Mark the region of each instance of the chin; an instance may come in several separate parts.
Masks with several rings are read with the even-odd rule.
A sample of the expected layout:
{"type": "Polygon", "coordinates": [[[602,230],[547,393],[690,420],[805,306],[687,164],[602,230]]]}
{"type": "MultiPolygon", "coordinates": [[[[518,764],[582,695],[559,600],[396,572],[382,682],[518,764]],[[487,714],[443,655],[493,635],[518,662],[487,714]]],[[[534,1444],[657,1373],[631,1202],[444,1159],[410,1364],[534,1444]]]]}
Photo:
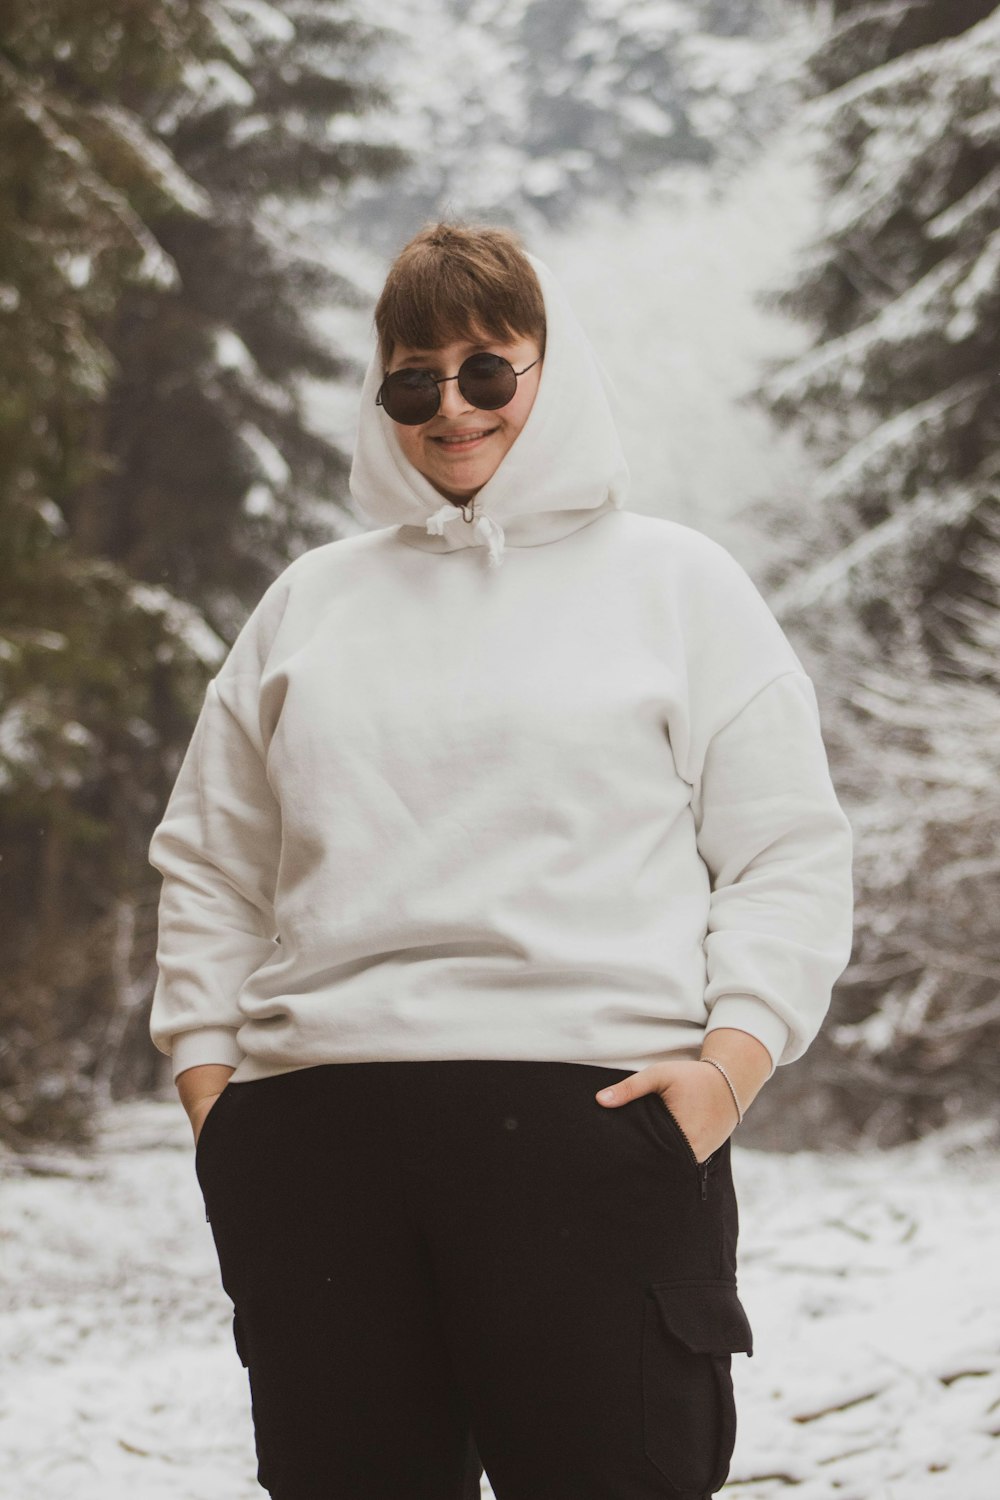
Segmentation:
{"type": "Polygon", "coordinates": [[[495,471],[494,469],[481,474],[464,477],[456,483],[456,477],[440,475],[434,477],[428,476],[438,489],[452,499],[454,503],[468,503],[487,482],[495,471]]]}

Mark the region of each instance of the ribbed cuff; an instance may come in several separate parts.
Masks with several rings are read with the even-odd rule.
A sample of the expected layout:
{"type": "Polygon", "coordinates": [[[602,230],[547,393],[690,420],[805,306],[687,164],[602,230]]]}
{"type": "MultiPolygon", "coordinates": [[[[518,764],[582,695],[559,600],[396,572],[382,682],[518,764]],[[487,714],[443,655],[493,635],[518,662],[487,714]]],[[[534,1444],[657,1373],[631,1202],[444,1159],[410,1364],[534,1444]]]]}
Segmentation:
{"type": "Polygon", "coordinates": [[[772,1076],[786,1047],[790,1034],[790,1028],[775,1011],[757,996],[749,995],[726,994],[718,998],[712,1005],[705,1029],[706,1033],[721,1028],[730,1028],[743,1031],[755,1037],[768,1051],[772,1060],[772,1076]]]}
{"type": "Polygon", "coordinates": [[[208,1064],[220,1064],[237,1068],[245,1055],[236,1040],[237,1028],[214,1026],[194,1029],[176,1034],[173,1038],[171,1055],[173,1077],[175,1081],[180,1073],[191,1067],[208,1064]]]}

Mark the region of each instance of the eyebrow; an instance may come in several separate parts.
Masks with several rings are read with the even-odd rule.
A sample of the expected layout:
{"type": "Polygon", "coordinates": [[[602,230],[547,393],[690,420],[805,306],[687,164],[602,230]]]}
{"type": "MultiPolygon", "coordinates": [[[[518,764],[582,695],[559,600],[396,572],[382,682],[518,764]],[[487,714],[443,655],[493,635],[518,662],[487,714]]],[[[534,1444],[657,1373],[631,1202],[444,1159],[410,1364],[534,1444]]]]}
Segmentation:
{"type": "MultiPolygon", "coordinates": [[[[425,366],[436,358],[441,351],[435,350],[412,353],[399,363],[398,368],[403,368],[414,365],[420,365],[425,366]]],[[[495,339],[485,339],[487,340],[467,341],[462,343],[458,346],[465,351],[478,351],[485,350],[488,344],[503,342],[495,339]]]]}

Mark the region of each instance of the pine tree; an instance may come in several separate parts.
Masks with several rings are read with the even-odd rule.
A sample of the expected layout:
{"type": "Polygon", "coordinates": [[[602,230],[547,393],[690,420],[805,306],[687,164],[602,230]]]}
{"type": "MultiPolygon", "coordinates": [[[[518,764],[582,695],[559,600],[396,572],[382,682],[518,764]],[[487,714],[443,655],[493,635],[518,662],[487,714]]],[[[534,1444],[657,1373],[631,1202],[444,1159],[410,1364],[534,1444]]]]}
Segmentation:
{"type": "Polygon", "coordinates": [[[4,1040],[0,1061],[0,1132],[12,1140],[85,1131],[92,1102],[114,1086],[152,1081],[157,1060],[143,1022],[152,985],[157,877],[147,863],[148,842],[179,764],[208,677],[265,584],[296,550],[357,527],[344,502],[345,457],[304,420],[302,379],[337,377],[348,363],[312,331],[311,306],[357,295],[320,257],[299,247],[291,224],[298,195],[340,190],[357,174],[394,168],[399,152],[366,145],[357,119],[374,93],[351,82],[369,33],[346,6],[291,0],[286,5],[110,0],[82,12],[68,0],[45,7],[17,0],[0,23],[0,459],[0,875],[18,914],[2,933],[4,1040]]]}
{"type": "Polygon", "coordinates": [[[69,496],[108,471],[109,458],[92,437],[116,364],[101,331],[124,284],[166,290],[177,286],[177,271],[143,217],[153,212],[197,216],[205,211],[205,197],[122,102],[125,91],[176,86],[203,33],[196,6],[147,4],[142,13],[113,2],[85,15],[70,3],[41,6],[14,0],[0,22],[0,414],[0,869],[8,919],[0,934],[5,979],[0,1067],[0,1133],[12,1139],[74,1131],[92,1093],[85,1066],[100,1046],[114,901],[90,897],[118,879],[100,799],[126,763],[146,754],[148,695],[158,678],[175,671],[179,685],[199,663],[160,609],[151,611],[124,571],[76,546],[67,517],[69,496]]]}
{"type": "Polygon", "coordinates": [[[358,371],[315,329],[313,309],[361,299],[351,283],[334,269],[335,253],[303,243],[296,231],[295,202],[330,194],[335,221],[337,194],[356,177],[384,175],[403,159],[397,149],[365,143],[357,122],[378,92],[354,80],[369,34],[346,6],[326,0],[288,0],[277,6],[232,7],[241,29],[225,36],[227,55],[189,71],[183,98],[146,101],[151,124],[176,161],[208,194],[213,211],[201,219],[176,215],[155,222],[156,233],[179,269],[180,291],[172,296],[135,290],[119,302],[107,338],[122,371],[106,409],[106,443],[115,458],[115,474],[76,497],[79,521],[100,551],[121,561],[128,571],[199,605],[227,637],[280,567],[303,549],[360,527],[345,504],[347,461],[336,445],[310,427],[304,408],[303,380],[333,380],[358,371]]]}
{"type": "Polygon", "coordinates": [[[997,380],[1000,369],[1000,15],[996,5],[912,2],[902,6],[838,6],[839,26],[811,63],[819,87],[829,77],[835,85],[807,111],[831,199],[826,226],[795,283],[772,298],[780,309],[802,317],[818,328],[815,349],[773,374],[763,385],[762,395],[777,420],[801,424],[828,462],[814,502],[819,524],[809,546],[818,564],[802,558],[781,602],[789,613],[838,597],[860,614],[881,650],[917,643],[940,672],[998,683],[996,620],[1000,594],[1000,539],[997,380]],[[912,52],[895,55],[904,37],[932,38],[912,52]],[[970,29],[952,35],[962,17],[970,29]],[[844,81],[848,59],[857,73],[844,81]]]}
{"type": "Polygon", "coordinates": [[[770,597],[783,623],[812,648],[828,706],[826,725],[836,779],[849,803],[855,828],[857,917],[854,959],[836,992],[833,1016],[802,1077],[815,1094],[817,1076],[826,1081],[836,1117],[865,1118],[873,1135],[891,1140],[994,1098],[1000,1078],[994,908],[1000,898],[1000,869],[992,853],[1000,827],[1000,755],[995,693],[1000,677],[1000,187],[1000,9],[994,4],[923,0],[862,4],[835,3],[830,33],[810,61],[814,98],[803,120],[829,191],[823,229],[794,282],[769,300],[815,327],[813,350],[768,374],[759,397],[780,422],[800,424],[824,462],[800,548],[771,581],[770,597]]]}

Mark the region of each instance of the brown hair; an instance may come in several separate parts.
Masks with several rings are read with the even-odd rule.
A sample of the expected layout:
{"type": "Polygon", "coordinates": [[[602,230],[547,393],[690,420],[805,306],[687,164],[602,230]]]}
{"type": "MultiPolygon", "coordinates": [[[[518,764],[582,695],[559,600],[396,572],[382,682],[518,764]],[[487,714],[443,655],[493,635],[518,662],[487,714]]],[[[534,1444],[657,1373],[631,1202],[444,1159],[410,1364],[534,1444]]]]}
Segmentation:
{"type": "Polygon", "coordinates": [[[425,225],[405,246],[391,266],[373,315],[383,364],[386,368],[398,344],[429,351],[476,333],[504,341],[516,336],[535,338],[544,354],[546,323],[543,297],[539,281],[518,237],[507,229],[442,222],[425,225]]]}

